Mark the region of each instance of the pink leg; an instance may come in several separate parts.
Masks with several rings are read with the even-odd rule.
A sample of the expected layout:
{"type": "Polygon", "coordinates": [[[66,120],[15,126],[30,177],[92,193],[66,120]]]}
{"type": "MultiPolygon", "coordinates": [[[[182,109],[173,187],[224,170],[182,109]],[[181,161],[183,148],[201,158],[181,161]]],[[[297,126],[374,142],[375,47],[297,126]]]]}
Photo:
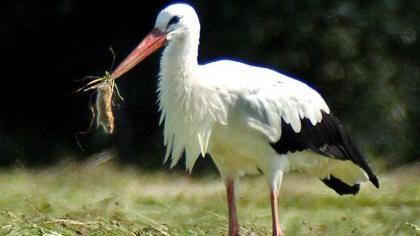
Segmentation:
{"type": "Polygon", "coordinates": [[[234,182],[232,178],[227,178],[226,180],[227,200],[228,204],[229,224],[229,236],[239,236],[239,228],[236,209],[235,195],[234,182]]]}
{"type": "Polygon", "coordinates": [[[275,191],[271,190],[270,193],[271,202],[272,214],[272,224],[273,236],[281,236],[282,234],[279,222],[279,218],[278,203],[277,197],[278,195],[277,191],[275,191]]]}

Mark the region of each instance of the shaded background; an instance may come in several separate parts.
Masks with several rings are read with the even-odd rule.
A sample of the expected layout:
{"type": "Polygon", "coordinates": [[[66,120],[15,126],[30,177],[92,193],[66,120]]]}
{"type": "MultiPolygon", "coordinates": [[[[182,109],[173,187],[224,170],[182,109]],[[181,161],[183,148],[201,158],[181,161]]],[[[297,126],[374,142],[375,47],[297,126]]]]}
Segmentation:
{"type": "MultiPolygon", "coordinates": [[[[415,0],[347,1],[287,0],[237,1],[189,1],[197,9],[202,25],[199,61],[204,62],[220,58],[239,58],[243,61],[267,66],[306,81],[320,92],[356,142],[369,157],[395,162],[420,160],[419,140],[420,128],[419,58],[420,2],[415,0]]],[[[55,1],[29,0],[5,0],[0,9],[0,51],[2,58],[2,85],[0,117],[0,165],[13,165],[17,163],[28,165],[50,164],[67,157],[83,158],[105,149],[112,148],[119,153],[120,160],[137,163],[145,167],[160,167],[163,156],[163,138],[159,127],[155,93],[157,80],[159,53],[152,56],[117,82],[125,101],[117,101],[116,112],[116,133],[108,137],[99,130],[92,129],[89,134],[78,136],[83,149],[76,144],[75,133],[87,130],[90,118],[89,104],[90,94],[69,94],[84,83],[77,80],[87,75],[102,75],[105,70],[109,70],[113,59],[108,49],[111,45],[116,53],[116,63],[120,62],[129,52],[152,28],[157,14],[169,2],[165,1],[150,1],[146,4],[141,1],[105,1],[59,0],[55,1]]],[[[211,162],[199,160],[201,168],[211,162]]]]}

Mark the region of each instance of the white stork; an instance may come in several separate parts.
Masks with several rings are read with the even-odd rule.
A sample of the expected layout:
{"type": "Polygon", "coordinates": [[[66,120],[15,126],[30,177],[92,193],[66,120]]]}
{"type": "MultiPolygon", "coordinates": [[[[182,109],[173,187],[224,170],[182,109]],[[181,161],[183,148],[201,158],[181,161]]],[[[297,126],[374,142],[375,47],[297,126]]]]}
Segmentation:
{"type": "Polygon", "coordinates": [[[200,28],[199,20],[194,8],[185,4],[174,4],[165,8],[159,13],[153,30],[144,39],[113,72],[112,78],[118,78],[159,48],[165,46],[160,62],[159,85],[158,89],[161,118],[160,123],[164,122],[164,143],[167,149],[165,161],[171,156],[171,167],[177,163],[185,151],[186,167],[190,172],[199,155],[210,154],[226,185],[229,220],[229,235],[239,235],[235,198],[235,185],[241,175],[262,172],[269,183],[272,212],[273,235],[281,235],[277,199],[283,174],[291,170],[301,170],[311,172],[339,194],[355,194],[359,191],[360,183],[369,180],[378,188],[378,180],[359,151],[345,132],[339,121],[330,113],[330,109],[320,95],[304,83],[269,69],[245,64],[235,61],[223,60],[201,65],[197,62],[200,28]]]}

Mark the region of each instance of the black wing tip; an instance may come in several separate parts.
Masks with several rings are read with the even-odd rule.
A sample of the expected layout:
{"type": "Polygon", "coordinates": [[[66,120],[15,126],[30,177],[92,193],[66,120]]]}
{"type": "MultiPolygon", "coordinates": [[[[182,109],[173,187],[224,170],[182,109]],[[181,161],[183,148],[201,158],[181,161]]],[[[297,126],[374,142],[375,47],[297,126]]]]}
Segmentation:
{"type": "Polygon", "coordinates": [[[337,193],[340,195],[352,194],[355,195],[359,192],[360,188],[360,184],[356,184],[352,186],[349,185],[343,182],[339,179],[331,175],[329,177],[322,179],[321,179],[327,186],[331,188],[337,193]]]}
{"type": "Polygon", "coordinates": [[[369,179],[372,184],[373,184],[378,190],[380,186],[379,181],[376,175],[372,175],[374,176],[370,176],[369,179]]]}

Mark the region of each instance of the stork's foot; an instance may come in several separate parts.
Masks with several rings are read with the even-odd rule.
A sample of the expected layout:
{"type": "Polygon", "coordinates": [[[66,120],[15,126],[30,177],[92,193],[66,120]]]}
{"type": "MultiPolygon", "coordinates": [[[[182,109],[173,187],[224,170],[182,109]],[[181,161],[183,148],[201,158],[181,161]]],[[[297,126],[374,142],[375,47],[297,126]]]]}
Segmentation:
{"type": "Polygon", "coordinates": [[[241,235],[239,233],[239,227],[238,225],[234,226],[231,226],[230,224],[229,229],[229,236],[237,236],[241,235]]]}
{"type": "Polygon", "coordinates": [[[271,235],[276,236],[286,236],[281,232],[280,228],[279,230],[274,230],[273,228],[273,234],[271,235]]]}

